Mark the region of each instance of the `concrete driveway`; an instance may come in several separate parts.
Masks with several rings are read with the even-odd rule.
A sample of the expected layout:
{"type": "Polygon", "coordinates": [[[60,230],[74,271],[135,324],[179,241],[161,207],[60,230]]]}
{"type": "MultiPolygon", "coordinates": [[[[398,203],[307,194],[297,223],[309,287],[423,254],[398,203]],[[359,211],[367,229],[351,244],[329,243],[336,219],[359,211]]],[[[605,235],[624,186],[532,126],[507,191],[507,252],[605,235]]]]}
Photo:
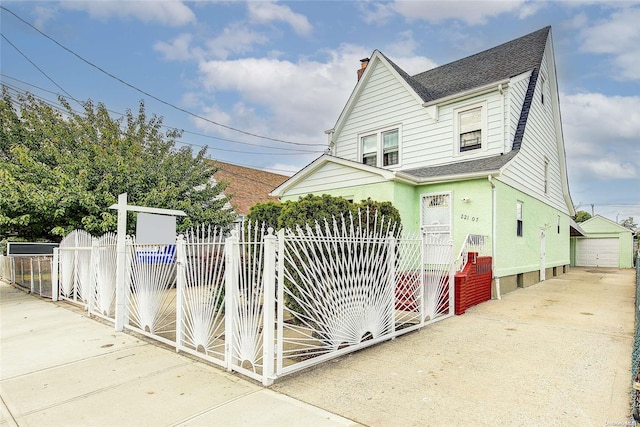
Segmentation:
{"type": "Polygon", "coordinates": [[[383,344],[341,358],[277,381],[272,389],[366,425],[375,426],[430,426],[476,425],[499,426],[530,425],[551,426],[588,426],[629,425],[631,382],[631,359],[634,325],[635,271],[597,268],[573,268],[570,272],[469,309],[464,315],[451,318],[383,344]]]}

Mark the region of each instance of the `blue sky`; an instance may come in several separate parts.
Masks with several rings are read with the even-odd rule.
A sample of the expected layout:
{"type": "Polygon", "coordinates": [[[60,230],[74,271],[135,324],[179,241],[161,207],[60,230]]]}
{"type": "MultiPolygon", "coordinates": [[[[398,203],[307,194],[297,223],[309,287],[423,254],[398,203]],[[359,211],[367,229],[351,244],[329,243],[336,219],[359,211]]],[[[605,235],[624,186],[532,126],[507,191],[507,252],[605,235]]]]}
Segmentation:
{"type": "Polygon", "coordinates": [[[290,175],[321,154],[326,146],[325,130],[333,127],[355,84],[359,61],[378,49],[411,75],[503,43],[548,25],[552,26],[571,195],[578,209],[602,215],[614,220],[632,216],[640,224],[640,2],[636,1],[511,1],[474,1],[458,2],[296,1],[290,2],[72,1],[2,1],[0,53],[2,83],[19,92],[29,91],[54,103],[58,92],[65,97],[104,103],[116,115],[130,109],[135,112],[143,99],[148,113],[163,116],[165,125],[185,130],[180,143],[209,146],[208,156],[222,161],[290,175]],[[9,12],[13,12],[52,39],[44,36],[9,12]]]}

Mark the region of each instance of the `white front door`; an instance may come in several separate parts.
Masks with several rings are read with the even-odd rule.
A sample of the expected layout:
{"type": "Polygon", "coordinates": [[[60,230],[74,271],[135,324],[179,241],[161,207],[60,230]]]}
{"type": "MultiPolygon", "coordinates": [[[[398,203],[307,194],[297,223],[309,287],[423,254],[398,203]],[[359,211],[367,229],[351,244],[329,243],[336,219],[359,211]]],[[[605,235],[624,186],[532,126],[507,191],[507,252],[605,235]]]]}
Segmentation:
{"type": "Polygon", "coordinates": [[[427,242],[438,243],[449,243],[452,237],[452,224],[451,219],[452,215],[451,196],[451,191],[444,193],[431,193],[422,195],[421,208],[421,227],[427,238],[427,242]]]}

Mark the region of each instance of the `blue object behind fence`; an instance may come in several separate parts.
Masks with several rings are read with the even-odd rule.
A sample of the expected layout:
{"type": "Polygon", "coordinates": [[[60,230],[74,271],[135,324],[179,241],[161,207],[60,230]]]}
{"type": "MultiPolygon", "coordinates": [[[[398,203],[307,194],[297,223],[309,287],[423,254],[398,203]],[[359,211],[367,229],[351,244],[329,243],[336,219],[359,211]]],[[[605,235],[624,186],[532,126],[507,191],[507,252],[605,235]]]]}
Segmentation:
{"type": "Polygon", "coordinates": [[[136,251],[136,258],[139,263],[173,263],[176,249],[176,245],[167,245],[161,249],[153,251],[136,251]]]}

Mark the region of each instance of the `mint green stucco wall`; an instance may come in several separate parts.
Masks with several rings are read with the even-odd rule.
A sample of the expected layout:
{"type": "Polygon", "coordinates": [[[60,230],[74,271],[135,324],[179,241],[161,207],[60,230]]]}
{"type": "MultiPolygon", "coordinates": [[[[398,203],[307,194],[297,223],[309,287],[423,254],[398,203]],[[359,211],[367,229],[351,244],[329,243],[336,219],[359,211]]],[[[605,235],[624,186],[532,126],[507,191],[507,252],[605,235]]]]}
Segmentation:
{"type": "MultiPolygon", "coordinates": [[[[420,229],[420,204],[422,195],[433,193],[451,192],[452,208],[452,226],[455,254],[459,251],[467,234],[477,234],[489,236],[490,244],[496,243],[496,258],[494,262],[494,275],[500,277],[540,270],[541,230],[545,230],[546,268],[568,265],[570,261],[569,217],[556,209],[517,190],[495,179],[497,215],[496,236],[493,236],[492,214],[493,210],[492,188],[487,178],[462,181],[413,186],[408,184],[389,182],[343,188],[322,193],[360,201],[369,197],[377,201],[391,201],[400,212],[404,230],[409,233],[418,233],[420,229]],[[523,237],[516,236],[516,201],[523,201],[523,237]],[[560,220],[560,231],[558,234],[558,216],[560,220]]],[[[286,197],[282,200],[298,200],[286,197]]],[[[491,254],[491,245],[487,250],[491,254]]]]}
{"type": "Polygon", "coordinates": [[[539,270],[541,265],[540,255],[542,247],[541,236],[543,230],[545,234],[545,267],[548,268],[570,264],[570,257],[569,216],[548,205],[496,180],[497,198],[497,227],[495,239],[497,241],[496,250],[495,274],[500,277],[532,271],[539,270]],[[516,206],[518,201],[523,202],[523,237],[518,237],[516,231],[516,206]],[[558,233],[558,218],[561,222],[558,233]]]}

